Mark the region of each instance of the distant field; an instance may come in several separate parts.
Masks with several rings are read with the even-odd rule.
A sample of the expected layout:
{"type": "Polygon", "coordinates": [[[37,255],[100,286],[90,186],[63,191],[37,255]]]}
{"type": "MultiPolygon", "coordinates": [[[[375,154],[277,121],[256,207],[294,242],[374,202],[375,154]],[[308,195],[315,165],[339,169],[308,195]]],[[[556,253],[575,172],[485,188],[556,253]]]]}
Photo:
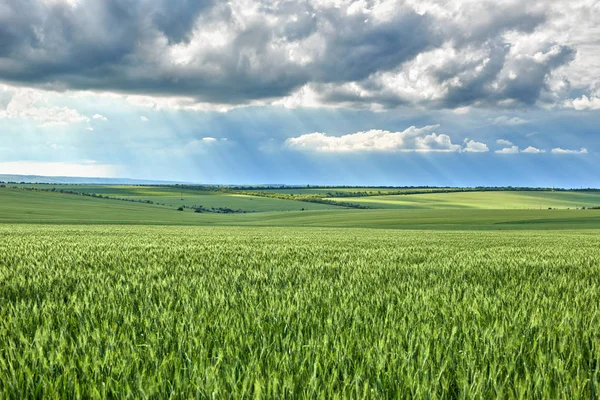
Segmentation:
{"type": "Polygon", "coordinates": [[[330,193],[332,194],[341,192],[344,193],[357,193],[357,192],[375,195],[379,194],[384,195],[391,192],[391,193],[404,192],[409,193],[417,191],[420,192],[435,192],[440,190],[449,191],[458,189],[446,188],[442,189],[436,188],[388,188],[366,187],[358,187],[354,188],[342,187],[316,187],[314,188],[262,188],[252,189],[255,191],[260,191],[270,193],[295,194],[309,195],[312,194],[326,194],[330,193]]]}
{"type": "Polygon", "coordinates": [[[442,232],[304,228],[4,225],[0,227],[0,398],[402,398],[595,398],[600,383],[600,230],[547,232],[442,232]]]}
{"type": "MultiPolygon", "coordinates": [[[[368,196],[348,197],[325,197],[330,200],[357,204],[377,209],[484,209],[505,210],[512,209],[545,209],[552,208],[565,209],[600,207],[600,191],[592,192],[558,191],[480,191],[436,193],[440,190],[459,190],[430,188],[419,189],[357,188],[343,188],[332,188],[260,189],[255,192],[291,195],[322,195],[330,193],[368,193],[368,196]],[[396,195],[385,195],[387,191],[403,191],[408,194],[396,195]],[[428,190],[432,193],[412,194],[415,190],[428,190]]],[[[212,190],[207,188],[191,189],[182,189],[164,186],[82,185],[46,185],[24,184],[17,187],[33,187],[45,190],[66,190],[134,200],[149,200],[168,207],[176,208],[183,205],[189,207],[198,206],[260,212],[312,210],[339,210],[339,206],[301,201],[290,198],[286,199],[257,196],[212,190]]]]}
{"type": "Polygon", "coordinates": [[[217,192],[208,190],[199,190],[179,189],[171,187],[149,186],[122,186],[118,185],[112,186],[90,185],[31,185],[25,184],[18,187],[34,187],[50,191],[53,188],[84,193],[93,193],[105,196],[137,200],[148,200],[174,208],[184,205],[190,207],[197,206],[223,208],[229,208],[237,210],[264,212],[265,211],[288,211],[305,209],[310,210],[322,210],[333,209],[338,207],[329,205],[251,196],[237,194],[217,192]]]}
{"type": "MultiPolygon", "coordinates": [[[[342,227],[361,227],[395,229],[550,229],[600,229],[600,210],[560,210],[534,209],[530,210],[516,209],[499,210],[487,209],[402,209],[360,210],[335,207],[331,210],[292,211],[286,212],[277,211],[243,214],[194,213],[188,210],[182,212],[169,207],[59,193],[5,188],[0,188],[0,223],[92,224],[196,225],[230,225],[342,227]]],[[[251,201],[272,200],[268,198],[257,198],[251,201]]],[[[290,200],[278,200],[285,203],[290,200]]],[[[298,202],[303,205],[311,203],[298,202]]]]}
{"type": "Polygon", "coordinates": [[[453,210],[435,209],[411,210],[387,209],[385,210],[344,210],[253,214],[243,215],[236,219],[229,219],[228,224],[302,227],[300,226],[354,228],[416,229],[439,230],[548,230],[575,229],[600,229],[600,210],[512,210],[460,209],[453,210]]]}
{"type": "Polygon", "coordinates": [[[191,212],[180,212],[173,208],[114,200],[92,198],[76,195],[47,192],[29,191],[18,189],[0,188],[0,223],[14,222],[21,223],[74,224],[78,223],[101,224],[148,224],[171,225],[191,225],[210,220],[213,215],[202,215],[191,212]]]}
{"type": "MultiPolygon", "coordinates": [[[[145,199],[150,196],[156,198],[160,197],[168,199],[173,203],[180,203],[180,194],[183,192],[193,199],[197,196],[218,195],[224,195],[224,193],[216,192],[208,187],[198,186],[198,189],[181,189],[171,186],[151,186],[129,185],[99,185],[63,184],[59,185],[55,184],[10,184],[7,186],[15,186],[25,188],[35,188],[47,190],[54,188],[81,192],[102,194],[105,195],[145,199]]],[[[409,193],[416,191],[422,192],[426,191],[435,192],[441,189],[435,188],[383,188],[365,187],[349,188],[345,187],[285,188],[279,188],[259,187],[251,190],[241,190],[244,191],[287,194],[306,195],[316,195],[342,193],[367,193],[371,195],[384,195],[390,193],[404,192],[409,193]]],[[[445,188],[441,190],[456,190],[457,189],[445,188]]]]}
{"type": "Polygon", "coordinates": [[[346,201],[369,206],[374,208],[395,209],[493,209],[497,210],[508,209],[537,209],[558,208],[562,209],[600,206],[600,191],[594,192],[561,192],[539,191],[505,191],[501,192],[472,192],[440,193],[360,197],[353,197],[331,198],[333,200],[346,201]]]}

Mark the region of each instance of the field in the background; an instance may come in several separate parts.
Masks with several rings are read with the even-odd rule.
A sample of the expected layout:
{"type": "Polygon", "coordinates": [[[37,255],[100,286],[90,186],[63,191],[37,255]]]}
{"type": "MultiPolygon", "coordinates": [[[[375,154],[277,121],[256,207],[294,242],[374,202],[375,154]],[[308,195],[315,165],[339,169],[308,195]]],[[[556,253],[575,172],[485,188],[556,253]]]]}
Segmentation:
{"type": "Polygon", "coordinates": [[[254,190],[274,193],[308,195],[332,194],[341,193],[347,194],[356,193],[367,193],[370,195],[382,195],[401,192],[403,193],[424,192],[453,191],[461,189],[456,188],[398,188],[384,187],[380,188],[374,187],[298,187],[292,188],[283,187],[279,188],[259,188],[254,190]]]}
{"type": "Polygon", "coordinates": [[[600,231],[522,232],[436,232],[357,229],[12,225],[0,225],[0,397],[5,398],[105,397],[109,398],[176,397],[186,398],[263,397],[276,398],[441,397],[464,398],[594,398],[600,383],[600,231]]]}
{"type": "Polygon", "coordinates": [[[42,185],[26,184],[24,185],[15,185],[21,188],[27,188],[32,187],[44,190],[61,190],[100,195],[129,200],[148,200],[169,207],[176,208],[180,206],[213,208],[227,208],[252,212],[277,211],[289,211],[305,209],[312,210],[320,210],[338,208],[330,205],[252,196],[233,193],[227,193],[210,190],[202,190],[182,189],[165,186],[126,186],[116,185],[112,186],[98,185],[42,185]]]}
{"type": "Polygon", "coordinates": [[[356,203],[376,208],[399,209],[491,209],[499,210],[510,209],[545,209],[549,208],[572,209],[586,207],[600,207],[600,191],[590,192],[560,191],[493,191],[489,192],[478,191],[475,192],[436,193],[401,195],[333,198],[330,199],[356,203]]]}
{"type": "Polygon", "coordinates": [[[21,188],[35,188],[44,191],[67,191],[105,196],[124,200],[141,201],[150,201],[156,205],[174,208],[179,206],[213,208],[226,208],[248,212],[265,212],[309,210],[341,210],[341,203],[350,203],[375,209],[481,209],[506,210],[524,209],[535,210],[552,208],[559,209],[570,209],[600,207],[600,190],[596,191],[484,191],[472,189],[448,188],[323,188],[260,188],[251,190],[209,187],[183,188],[172,186],[83,185],[21,184],[9,184],[8,189],[14,186],[21,188]],[[299,200],[331,200],[335,204],[326,204],[299,200]]]}
{"type": "Polygon", "coordinates": [[[343,210],[300,212],[257,214],[245,215],[235,219],[230,219],[227,224],[300,227],[304,226],[323,227],[338,227],[402,229],[451,230],[551,230],[574,229],[600,229],[600,210],[458,210],[426,209],[424,210],[343,210]]]}
{"type": "MultiPolygon", "coordinates": [[[[367,210],[351,209],[335,206],[330,210],[292,211],[275,211],[240,214],[195,213],[190,210],[180,211],[173,207],[53,192],[0,188],[0,223],[90,224],[196,225],[250,225],[271,226],[360,227],[398,229],[550,229],[600,229],[600,210],[585,210],[509,209],[505,210],[471,209],[371,209],[367,210]]],[[[264,204],[274,204],[269,201],[299,203],[294,207],[326,206],[307,202],[256,197],[252,201],[264,204]]]]}
{"type": "MultiPolygon", "coordinates": [[[[47,192],[29,191],[18,189],[0,188],[0,223],[37,223],[60,224],[87,223],[96,224],[154,224],[167,225],[198,224],[200,215],[189,212],[181,212],[173,208],[114,200],[93,198],[76,195],[47,192]]],[[[207,220],[211,216],[205,216],[203,220],[207,220]]]]}

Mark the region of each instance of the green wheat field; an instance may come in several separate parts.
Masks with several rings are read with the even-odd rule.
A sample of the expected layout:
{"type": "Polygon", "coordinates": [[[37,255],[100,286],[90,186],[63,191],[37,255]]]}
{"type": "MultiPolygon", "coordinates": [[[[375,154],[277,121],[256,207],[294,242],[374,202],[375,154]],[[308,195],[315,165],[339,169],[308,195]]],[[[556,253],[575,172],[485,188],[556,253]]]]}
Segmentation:
{"type": "Polygon", "coordinates": [[[600,191],[494,191],[367,194],[365,188],[346,194],[338,189],[264,190],[260,192],[159,187],[8,185],[0,189],[0,398],[200,398],[520,398],[598,398],[600,394],[600,209],[600,191]]]}

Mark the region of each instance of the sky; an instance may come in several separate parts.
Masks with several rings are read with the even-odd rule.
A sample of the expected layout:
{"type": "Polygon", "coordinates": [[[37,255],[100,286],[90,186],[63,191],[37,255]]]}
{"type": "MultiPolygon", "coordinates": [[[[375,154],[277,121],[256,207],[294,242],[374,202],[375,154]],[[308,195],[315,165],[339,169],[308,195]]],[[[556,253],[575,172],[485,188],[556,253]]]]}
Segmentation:
{"type": "Polygon", "coordinates": [[[216,184],[272,184],[315,185],[600,187],[600,0],[515,1],[511,0],[312,0],[296,1],[274,0],[3,0],[0,4],[0,174],[137,178],[216,184]]]}

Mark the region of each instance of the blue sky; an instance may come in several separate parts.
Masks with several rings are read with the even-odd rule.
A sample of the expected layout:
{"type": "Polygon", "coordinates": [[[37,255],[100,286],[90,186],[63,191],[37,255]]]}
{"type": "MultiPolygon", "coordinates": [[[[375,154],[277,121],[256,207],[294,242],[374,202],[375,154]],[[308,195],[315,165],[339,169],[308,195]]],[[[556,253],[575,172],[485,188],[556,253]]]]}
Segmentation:
{"type": "Polygon", "coordinates": [[[170,2],[165,1],[9,0],[0,9],[0,173],[123,177],[210,183],[270,183],[338,185],[419,185],[600,187],[600,138],[600,12],[593,1],[550,1],[522,3],[513,1],[292,1],[170,2]]]}

